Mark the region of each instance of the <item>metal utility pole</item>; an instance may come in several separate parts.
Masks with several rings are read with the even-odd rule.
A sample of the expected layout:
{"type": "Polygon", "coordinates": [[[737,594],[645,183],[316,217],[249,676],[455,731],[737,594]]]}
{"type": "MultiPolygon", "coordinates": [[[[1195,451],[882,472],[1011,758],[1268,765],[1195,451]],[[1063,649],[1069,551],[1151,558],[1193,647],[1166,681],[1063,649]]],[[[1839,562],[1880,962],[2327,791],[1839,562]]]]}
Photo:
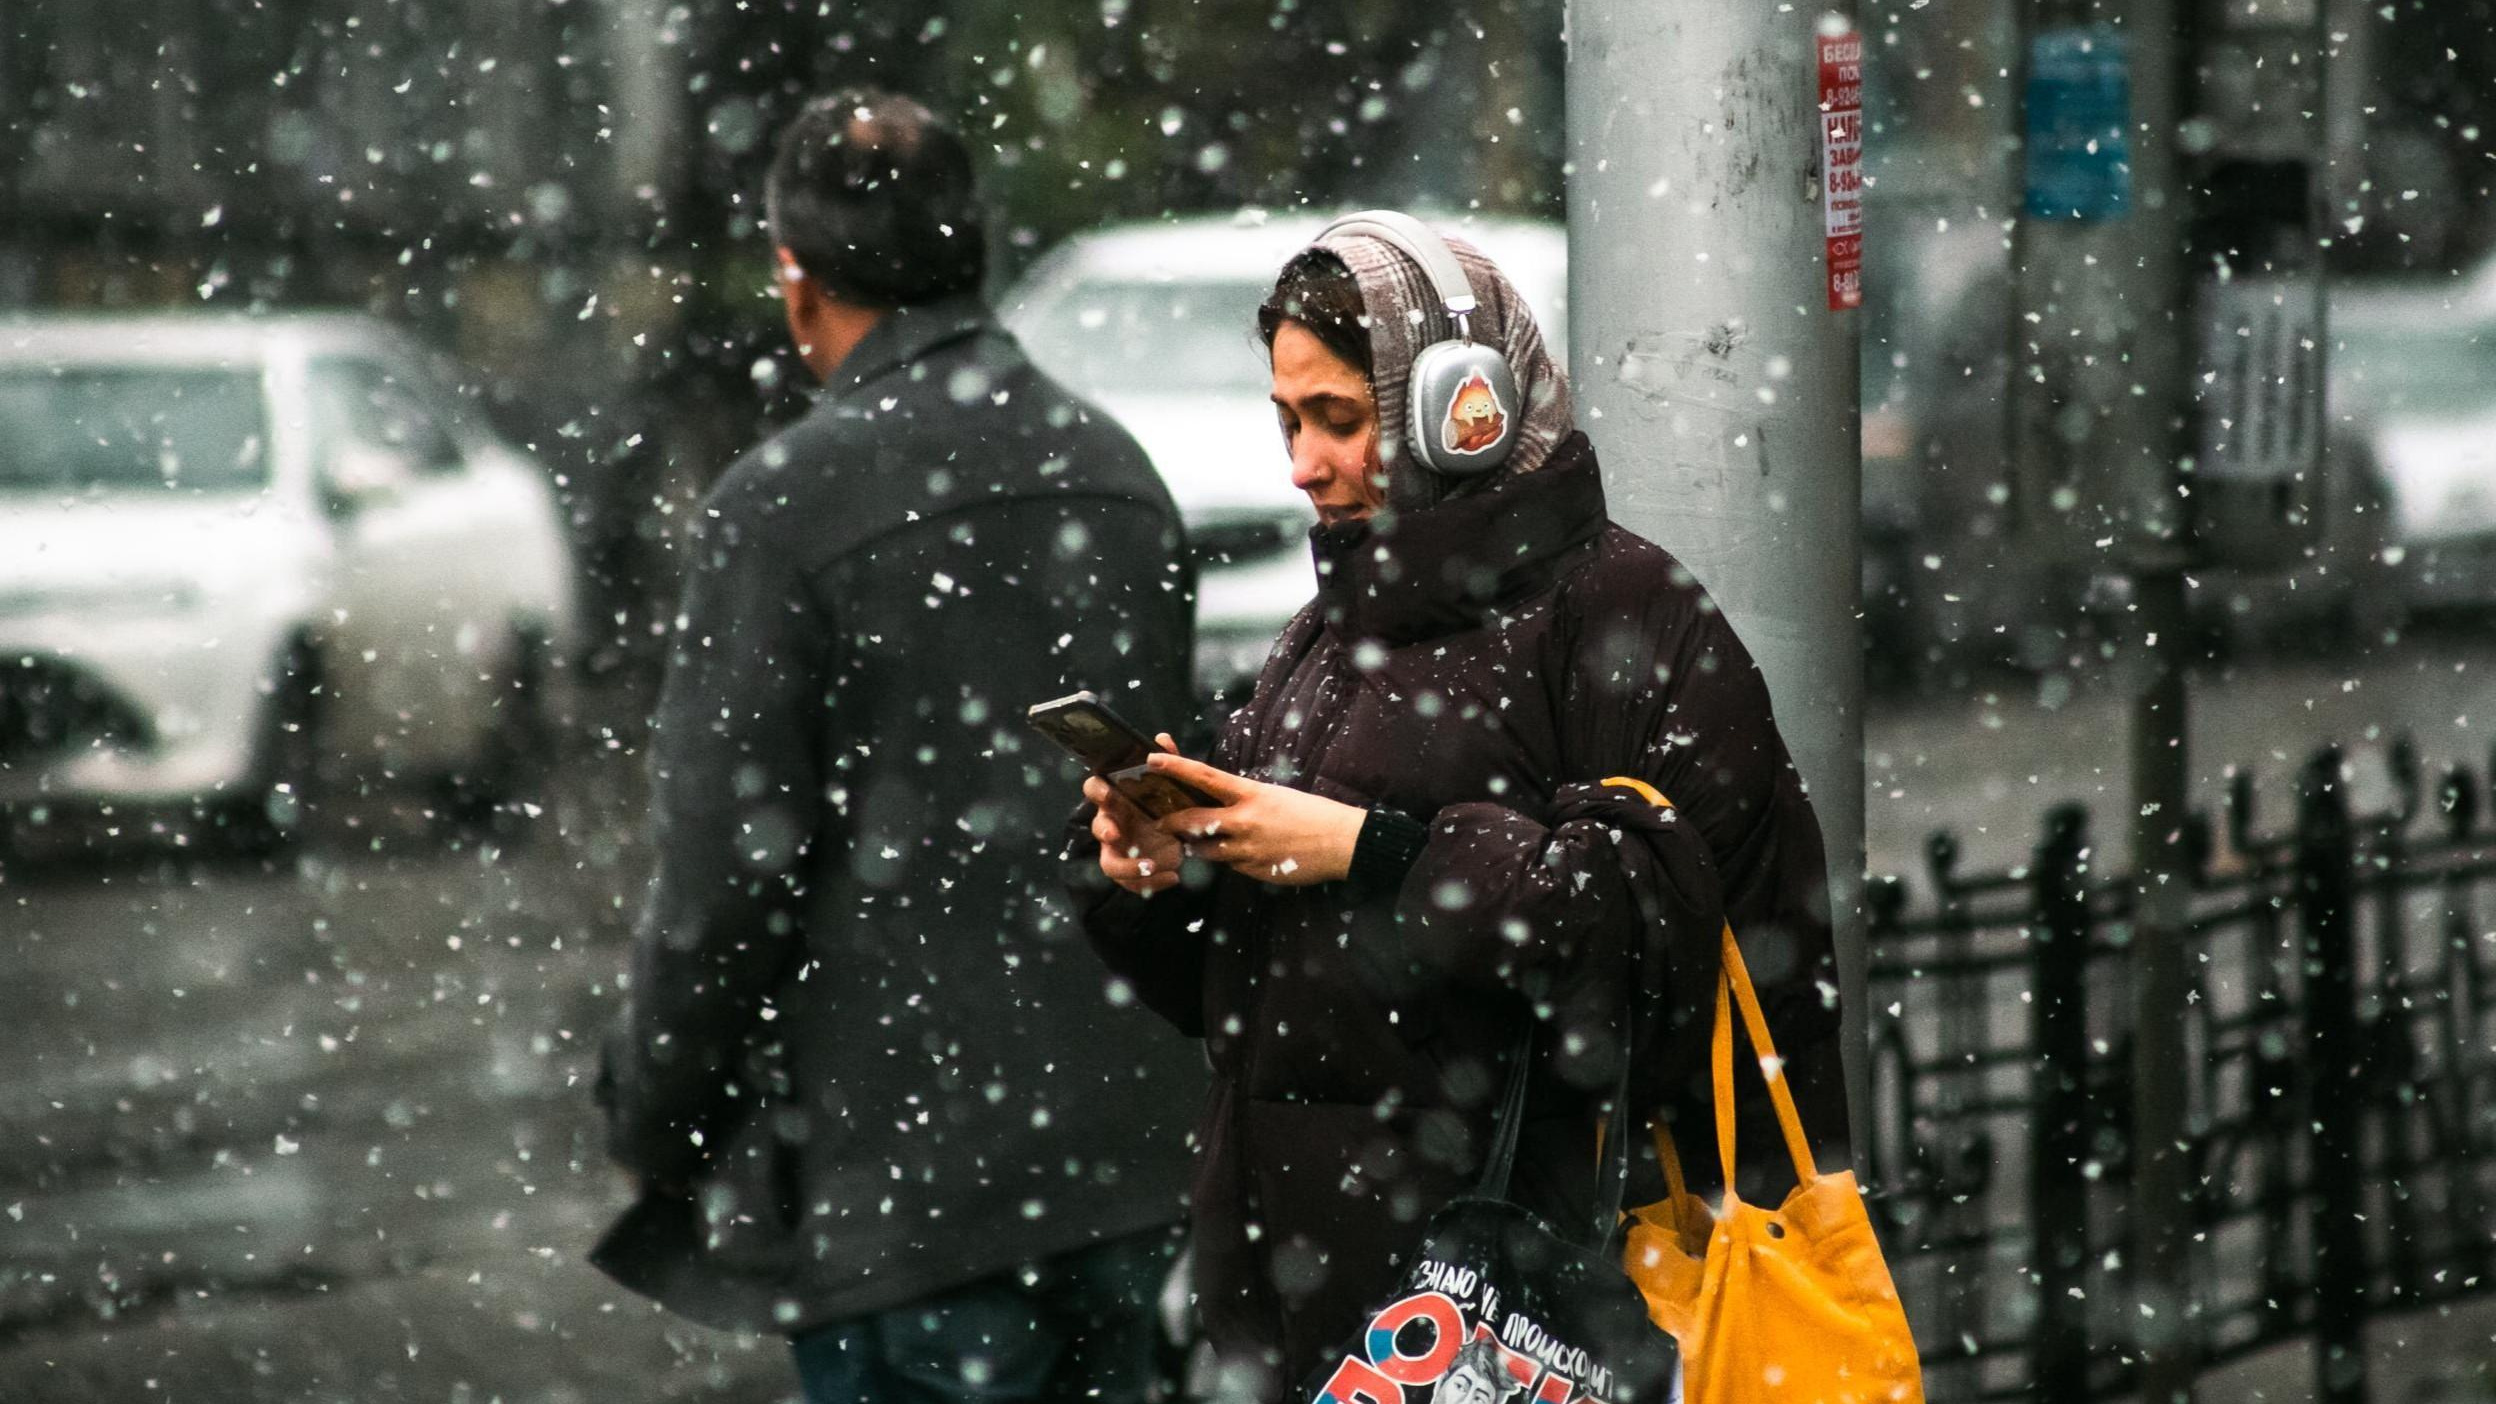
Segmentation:
{"type": "MultiPolygon", "coordinates": [[[[2076,573],[2093,569],[2130,575],[2134,609],[2119,645],[2131,655],[2135,689],[2130,728],[2133,893],[2130,1244],[2131,1299],[2119,1316],[2131,1328],[2144,1404],[2186,1404],[2193,1390],[2182,1087],[2184,998],[2191,887],[2182,838],[2187,806],[2185,643],[2186,500],[2176,493],[2176,465],[2186,450],[2187,287],[2184,280],[2185,209],[2176,156],[2178,0],[2061,0],[2031,10],[2023,83],[2028,197],[2014,234],[2013,455],[2028,529],[2076,573]]],[[[2044,1264],[2040,1270],[2085,1271],[2085,1264],[2044,1264]]]]}
{"type": "Polygon", "coordinates": [[[2024,216],[2014,229],[2013,488],[2030,556],[2131,580],[2130,622],[2108,656],[2082,658],[2084,668],[2115,658],[2134,688],[2130,743],[2133,896],[2128,1297],[2121,1310],[2144,1404],[2190,1404],[2201,1328],[2190,1257],[2190,1118],[2185,1079],[2193,868],[2188,845],[2188,567],[2280,568],[2314,540],[2321,521],[2322,282],[2319,253],[2325,31],[2319,0],[2039,0],[2023,54],[2024,216]]]}
{"type": "Polygon", "coordinates": [[[1844,1013],[1849,1097],[1858,1118],[1868,1112],[1862,903],[1863,805],[1859,547],[1858,336],[1862,47],[1848,15],[1805,5],[1707,4],[1691,0],[1574,0],[1567,16],[1571,365],[1583,421],[1602,451],[1613,517],[1672,551],[1714,596],[1758,661],[1827,841],[1844,1013]]]}

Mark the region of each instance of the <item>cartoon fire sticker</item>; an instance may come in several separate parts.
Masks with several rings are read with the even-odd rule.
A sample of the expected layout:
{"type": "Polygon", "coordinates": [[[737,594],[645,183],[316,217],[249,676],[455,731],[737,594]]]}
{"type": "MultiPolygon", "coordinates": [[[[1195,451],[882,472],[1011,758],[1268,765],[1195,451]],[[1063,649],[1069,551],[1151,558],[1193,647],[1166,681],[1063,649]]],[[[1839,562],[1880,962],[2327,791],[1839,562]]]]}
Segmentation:
{"type": "Polygon", "coordinates": [[[1451,398],[1443,428],[1443,441],[1448,451],[1468,454],[1481,452],[1498,443],[1505,429],[1505,413],[1493,388],[1481,374],[1476,373],[1461,382],[1451,398]]]}

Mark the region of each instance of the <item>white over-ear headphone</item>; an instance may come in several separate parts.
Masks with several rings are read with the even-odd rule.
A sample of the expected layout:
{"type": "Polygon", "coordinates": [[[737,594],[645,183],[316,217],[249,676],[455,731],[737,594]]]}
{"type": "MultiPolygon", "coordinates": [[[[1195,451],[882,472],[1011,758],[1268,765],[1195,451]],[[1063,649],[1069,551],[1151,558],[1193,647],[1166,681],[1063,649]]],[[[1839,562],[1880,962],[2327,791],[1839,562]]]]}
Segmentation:
{"type": "Polygon", "coordinates": [[[1494,471],[1506,461],[1518,440],[1522,408],[1513,370],[1501,349],[1472,340],[1468,321],[1478,304],[1463,268],[1446,242],[1419,220],[1392,210],[1369,210],[1336,219],[1318,237],[1320,241],[1338,234],[1363,234],[1380,239],[1408,254],[1421,268],[1456,325],[1457,338],[1426,345],[1415,356],[1408,382],[1406,440],[1413,458],[1431,471],[1450,476],[1470,476],[1494,471]]]}

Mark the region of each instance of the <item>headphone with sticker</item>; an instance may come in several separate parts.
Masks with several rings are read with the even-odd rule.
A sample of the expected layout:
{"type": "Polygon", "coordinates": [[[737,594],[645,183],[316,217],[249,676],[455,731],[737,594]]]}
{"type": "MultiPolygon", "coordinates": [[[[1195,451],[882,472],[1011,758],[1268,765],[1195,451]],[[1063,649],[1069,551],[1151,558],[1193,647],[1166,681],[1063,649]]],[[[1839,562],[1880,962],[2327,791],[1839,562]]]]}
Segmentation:
{"type": "Polygon", "coordinates": [[[1369,210],[1338,218],[1318,236],[1320,241],[1338,234],[1361,234],[1380,239],[1408,255],[1421,268],[1456,327],[1458,337],[1426,345],[1415,355],[1408,383],[1406,441],[1415,460],[1433,472],[1458,478],[1494,472],[1508,459],[1519,438],[1522,408],[1514,372],[1500,348],[1473,340],[1468,321],[1478,304],[1463,268],[1446,242],[1416,218],[1393,210],[1369,210]]]}

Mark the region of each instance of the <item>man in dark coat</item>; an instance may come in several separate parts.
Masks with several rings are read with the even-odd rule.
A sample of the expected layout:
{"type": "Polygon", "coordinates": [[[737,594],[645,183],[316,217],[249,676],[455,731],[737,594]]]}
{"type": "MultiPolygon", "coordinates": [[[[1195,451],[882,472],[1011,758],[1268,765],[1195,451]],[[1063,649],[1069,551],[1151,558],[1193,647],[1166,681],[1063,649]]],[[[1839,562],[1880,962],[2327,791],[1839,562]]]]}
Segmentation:
{"type": "Polygon", "coordinates": [[[1151,1325],[1186,1187],[1185,1130],[1201,1100],[1201,1060],[1100,969],[1056,890],[1056,832],[1076,770],[1023,724],[1027,705],[1088,686],[1140,719],[1175,719],[1186,702],[1192,591],[1176,509],[1131,437],[1033,368],[977,296],[984,246],[963,143],[916,102],[854,92],[813,105],[785,135],[770,180],[770,217],[798,351],[827,390],[807,418],[738,461],[705,503],[651,746],[657,870],[638,932],[627,1009],[609,1041],[603,1091],[616,1158],[639,1178],[641,1198],[601,1244],[595,1261],[620,1281],[701,1322],[790,1334],[809,1400],[1144,1398],[1157,1354],[1151,1325]]]}
{"type": "MultiPolygon", "coordinates": [[[[1728,921],[1757,981],[1808,1129],[1832,1142],[1846,1132],[1829,896],[1821,834],[1752,659],[1704,590],[1666,551],[1610,522],[1593,444],[1574,427],[1566,384],[1509,281],[1469,246],[1449,240],[1475,291],[1474,338],[1502,350],[1521,387],[1520,446],[1497,472],[1460,480],[1433,474],[1397,442],[1413,348],[1454,333],[1414,260],[1369,235],[1332,236],[1288,268],[1263,318],[1293,478],[1317,508],[1318,595],[1282,632],[1246,706],[1228,720],[1209,764],[1166,754],[1152,764],[1220,802],[1149,821],[1093,781],[1070,871],[1095,945],[1153,1007],[1206,1045],[1216,1073],[1195,1197],[1196,1279],[1206,1332],[1241,1393],[1277,1399],[1304,1380],[1376,1305],[1429,1215],[1475,1184],[1508,1068],[1529,1028],[1533,1061],[1512,1196],[1556,1224],[1587,1223],[1595,1201],[1596,1130],[1628,1054],[1632,1118],[1668,1123],[1692,1152],[1712,1145],[1705,1042],[1728,921]]],[[[1772,1204],[1785,1154],[1756,1076],[1744,1076],[1744,1191],[1772,1204]]],[[[1652,1160],[1642,1169],[1634,1203],[1662,1197],[1652,1160]]],[[[1694,1184],[1712,1181],[1713,1154],[1686,1154],[1694,1184]]]]}

